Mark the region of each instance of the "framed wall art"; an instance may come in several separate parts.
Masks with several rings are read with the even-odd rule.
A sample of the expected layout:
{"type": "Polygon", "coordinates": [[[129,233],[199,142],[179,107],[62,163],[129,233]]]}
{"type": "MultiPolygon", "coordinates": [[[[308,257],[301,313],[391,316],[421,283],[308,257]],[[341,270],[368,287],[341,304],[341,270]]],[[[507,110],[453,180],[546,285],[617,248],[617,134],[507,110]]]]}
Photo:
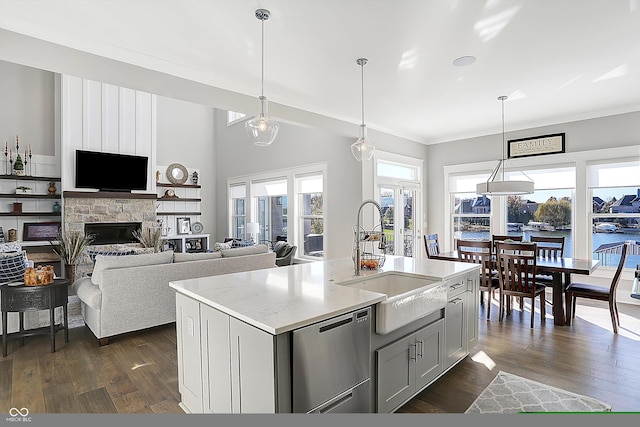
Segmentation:
{"type": "Polygon", "coordinates": [[[23,223],[23,232],[22,241],[49,241],[56,240],[61,226],[61,222],[41,222],[37,223],[23,223]]]}
{"type": "Polygon", "coordinates": [[[180,234],[190,234],[191,232],[191,227],[190,218],[186,217],[180,217],[178,218],[177,219],[177,233],[180,234]]]}
{"type": "Polygon", "coordinates": [[[564,153],[565,151],[565,133],[554,134],[510,140],[508,140],[508,158],[514,158],[534,156],[551,154],[564,153]]]}

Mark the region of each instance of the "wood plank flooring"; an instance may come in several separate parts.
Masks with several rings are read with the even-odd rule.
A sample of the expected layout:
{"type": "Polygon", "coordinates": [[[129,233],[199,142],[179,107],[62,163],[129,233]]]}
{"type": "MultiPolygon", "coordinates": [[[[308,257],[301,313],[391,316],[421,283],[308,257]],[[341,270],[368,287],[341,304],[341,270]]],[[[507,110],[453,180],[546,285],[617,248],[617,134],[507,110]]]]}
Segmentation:
{"type": "MultiPolygon", "coordinates": [[[[523,313],[516,309],[503,323],[497,320],[497,306],[492,307],[492,319],[487,322],[485,309],[481,307],[479,317],[479,343],[468,356],[449,372],[397,411],[403,413],[462,413],[501,370],[567,390],[596,398],[611,405],[613,411],[640,411],[638,392],[640,388],[640,306],[619,304],[622,325],[617,336],[613,334],[606,304],[595,302],[578,305],[577,316],[571,327],[555,327],[548,307],[547,323],[541,324],[537,313],[535,328],[530,329],[528,305],[523,313]]],[[[66,344],[62,338],[56,340],[57,352],[51,353],[47,336],[27,338],[22,348],[17,341],[10,341],[7,357],[0,359],[0,413],[7,414],[12,407],[27,407],[31,413],[182,413],[179,404],[175,323],[113,338],[108,346],[99,347],[95,338],[86,327],[70,329],[70,342],[66,344]]]]}

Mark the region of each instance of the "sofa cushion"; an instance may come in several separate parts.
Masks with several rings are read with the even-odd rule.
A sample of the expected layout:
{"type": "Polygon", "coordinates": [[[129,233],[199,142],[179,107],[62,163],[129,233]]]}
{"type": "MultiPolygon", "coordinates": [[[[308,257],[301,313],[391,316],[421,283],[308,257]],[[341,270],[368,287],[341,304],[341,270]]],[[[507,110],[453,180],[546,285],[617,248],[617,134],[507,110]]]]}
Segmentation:
{"type": "Polygon", "coordinates": [[[0,253],[0,283],[7,283],[24,280],[24,274],[27,267],[26,251],[24,251],[9,253],[0,253]]]}
{"type": "Polygon", "coordinates": [[[216,242],[214,245],[214,250],[216,251],[220,251],[224,249],[231,249],[232,247],[232,243],[230,242],[216,242]]]}
{"type": "Polygon", "coordinates": [[[179,262],[183,262],[201,260],[221,258],[222,254],[219,252],[201,252],[199,253],[174,253],[174,257],[173,261],[177,263],[179,262]]]}
{"type": "Polygon", "coordinates": [[[221,251],[223,257],[230,257],[250,255],[263,253],[267,253],[268,249],[267,245],[261,244],[257,245],[244,247],[233,248],[229,249],[225,249],[221,251]]]}
{"type": "Polygon", "coordinates": [[[172,263],[174,254],[173,251],[167,251],[150,254],[131,255],[119,256],[111,256],[97,255],[96,260],[91,278],[92,283],[101,287],[103,279],[103,271],[110,269],[133,267],[150,265],[167,264],[172,263]]]}
{"type": "Polygon", "coordinates": [[[22,249],[21,244],[16,242],[3,242],[5,243],[0,243],[0,253],[17,252],[21,251],[22,249]]]}
{"type": "Polygon", "coordinates": [[[79,299],[84,303],[95,309],[100,309],[102,298],[101,300],[102,294],[100,288],[92,283],[90,278],[84,277],[79,279],[74,282],[73,287],[79,299]]]}

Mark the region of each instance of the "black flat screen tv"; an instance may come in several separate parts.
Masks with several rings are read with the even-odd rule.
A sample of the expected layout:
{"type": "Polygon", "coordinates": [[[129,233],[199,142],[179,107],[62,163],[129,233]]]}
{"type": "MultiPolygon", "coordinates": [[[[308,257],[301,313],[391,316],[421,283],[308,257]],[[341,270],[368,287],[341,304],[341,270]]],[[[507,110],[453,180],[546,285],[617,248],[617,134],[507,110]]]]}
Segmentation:
{"type": "Polygon", "coordinates": [[[75,188],[97,189],[101,191],[122,192],[131,192],[131,190],[146,190],[147,186],[148,157],[144,156],[100,152],[83,150],[76,150],[75,188]]]}

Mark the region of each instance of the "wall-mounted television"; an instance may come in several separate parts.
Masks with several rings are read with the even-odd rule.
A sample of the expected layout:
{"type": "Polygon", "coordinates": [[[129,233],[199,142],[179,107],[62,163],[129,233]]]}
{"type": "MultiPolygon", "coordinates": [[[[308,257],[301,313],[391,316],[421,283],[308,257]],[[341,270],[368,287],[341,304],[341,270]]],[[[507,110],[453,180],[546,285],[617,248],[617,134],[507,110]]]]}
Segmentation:
{"type": "Polygon", "coordinates": [[[144,156],[111,153],[81,150],[76,150],[75,188],[97,189],[101,191],[126,192],[133,190],[147,190],[148,157],[144,156]]]}

